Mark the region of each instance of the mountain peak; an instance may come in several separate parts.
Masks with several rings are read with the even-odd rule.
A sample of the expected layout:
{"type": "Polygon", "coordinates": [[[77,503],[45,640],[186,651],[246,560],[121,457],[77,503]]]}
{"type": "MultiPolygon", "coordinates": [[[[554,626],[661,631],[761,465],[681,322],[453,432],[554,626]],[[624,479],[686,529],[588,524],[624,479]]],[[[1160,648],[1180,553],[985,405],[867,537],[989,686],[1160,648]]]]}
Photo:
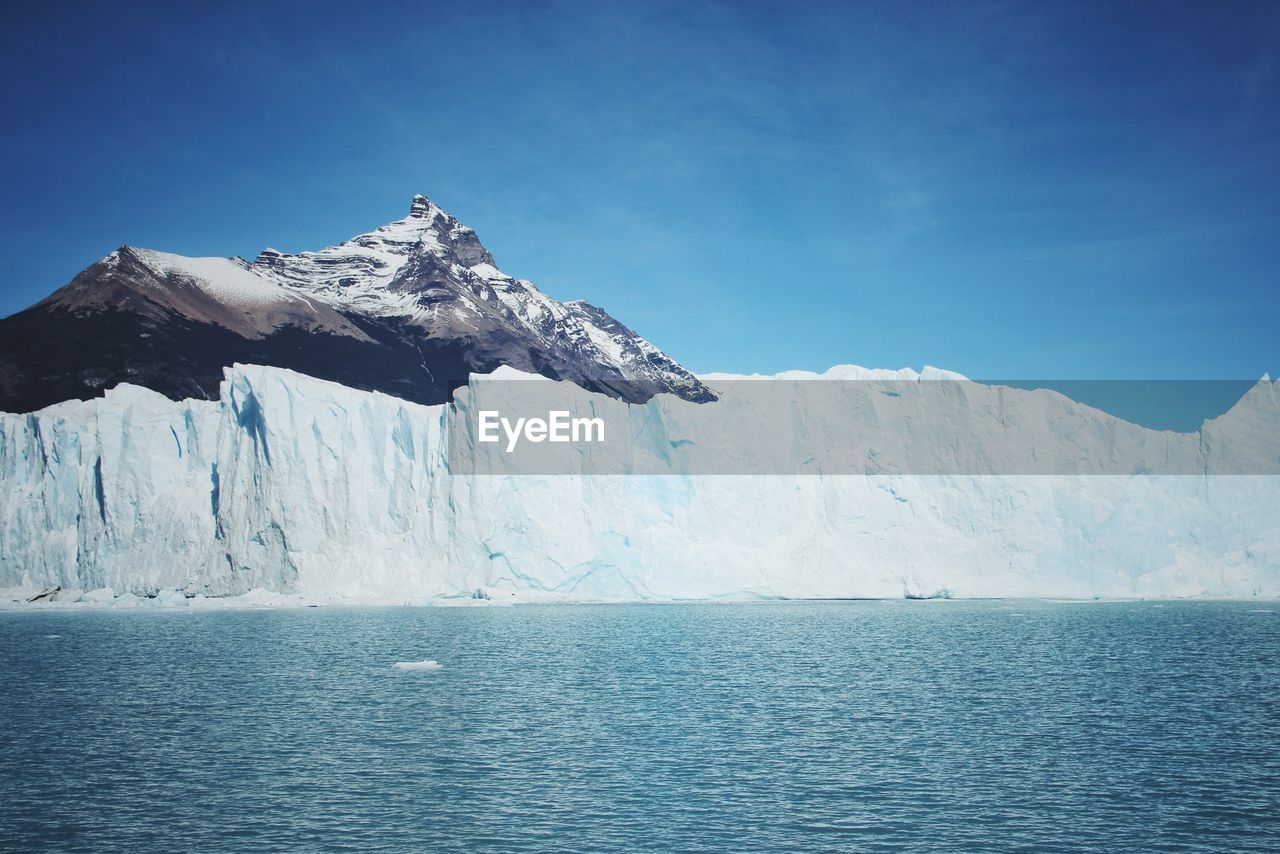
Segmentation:
{"type": "Polygon", "coordinates": [[[126,380],[179,396],[214,394],[224,367],[234,361],[276,365],[419,402],[445,402],[472,371],[487,372],[503,364],[637,402],[663,391],[698,402],[715,396],[681,366],[605,312],[585,302],[561,304],[527,282],[502,273],[473,230],[418,193],[407,216],[321,250],[291,253],[265,248],[251,265],[239,258],[191,258],[124,245],[28,312],[0,323],[0,409],[35,408],[126,380]],[[84,344],[51,359],[47,341],[59,337],[84,344]]]}
{"type": "Polygon", "coordinates": [[[410,210],[408,217],[410,219],[428,219],[432,218],[436,212],[444,212],[423,194],[415,194],[412,199],[410,210]]]}

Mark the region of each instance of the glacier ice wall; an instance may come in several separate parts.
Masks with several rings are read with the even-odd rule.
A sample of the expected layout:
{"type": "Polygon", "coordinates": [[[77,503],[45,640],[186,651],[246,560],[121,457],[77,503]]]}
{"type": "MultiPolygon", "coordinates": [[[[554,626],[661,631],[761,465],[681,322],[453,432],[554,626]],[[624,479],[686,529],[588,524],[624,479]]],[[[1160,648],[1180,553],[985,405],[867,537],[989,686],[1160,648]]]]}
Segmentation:
{"type": "MultiPolygon", "coordinates": [[[[239,365],[228,369],[219,400],[174,402],[146,389],[123,385],[92,401],[63,403],[29,415],[0,415],[0,587],[97,589],[151,596],[166,589],[221,597],[261,589],[306,596],[402,602],[485,591],[587,598],[888,597],[914,596],[1211,597],[1280,596],[1280,476],[856,475],[468,476],[449,471],[449,407],[413,404],[272,368],[239,365]]],[[[655,398],[647,417],[662,417],[663,401],[655,398]]]]}

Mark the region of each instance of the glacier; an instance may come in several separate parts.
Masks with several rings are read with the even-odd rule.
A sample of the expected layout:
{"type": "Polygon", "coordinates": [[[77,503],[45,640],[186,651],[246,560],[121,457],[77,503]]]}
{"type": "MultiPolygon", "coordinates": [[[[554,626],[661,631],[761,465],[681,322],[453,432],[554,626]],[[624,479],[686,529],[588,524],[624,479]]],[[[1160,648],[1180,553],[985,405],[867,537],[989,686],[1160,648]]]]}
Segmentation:
{"type": "MultiPolygon", "coordinates": [[[[545,600],[736,600],[757,598],[1140,597],[1279,597],[1280,588],[1280,476],[1262,475],[783,474],[485,475],[453,470],[449,445],[456,404],[421,405],[272,367],[238,364],[226,370],[218,399],[174,401],[144,388],[121,383],[96,400],[59,403],[31,414],[0,414],[0,587],[17,603],[58,587],[42,601],[154,601],[247,597],[253,602],[491,602],[545,600]]],[[[1273,433],[1277,384],[1266,380],[1220,422],[1273,433]]],[[[689,403],[664,395],[634,406],[577,389],[582,398],[608,400],[658,424],[689,403]]],[[[1191,441],[1208,453],[1223,453],[1212,422],[1191,441]]],[[[885,372],[894,379],[923,379],[913,372],[885,372]]],[[[486,379],[474,376],[462,399],[486,379]]]]}

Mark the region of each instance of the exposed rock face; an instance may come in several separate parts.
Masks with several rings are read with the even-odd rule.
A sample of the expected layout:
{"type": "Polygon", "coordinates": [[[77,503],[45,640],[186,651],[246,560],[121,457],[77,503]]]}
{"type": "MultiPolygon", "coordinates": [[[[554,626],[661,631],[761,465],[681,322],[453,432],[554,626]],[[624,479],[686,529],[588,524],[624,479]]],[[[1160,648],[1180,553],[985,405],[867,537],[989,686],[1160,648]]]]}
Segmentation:
{"type": "Polygon", "coordinates": [[[123,381],[147,387],[173,398],[216,399],[224,368],[239,361],[279,366],[365,390],[381,391],[418,403],[441,403],[475,371],[488,372],[504,364],[640,403],[661,391],[699,402],[714,396],[680,365],[600,309],[583,302],[558,303],[529,283],[501,272],[474,232],[421,195],[415,197],[407,217],[323,250],[289,255],[268,248],[251,264],[239,258],[192,258],[124,246],[87,268],[69,284],[31,308],[0,321],[0,411],[29,411],[66,399],[92,397],[123,381]]]}

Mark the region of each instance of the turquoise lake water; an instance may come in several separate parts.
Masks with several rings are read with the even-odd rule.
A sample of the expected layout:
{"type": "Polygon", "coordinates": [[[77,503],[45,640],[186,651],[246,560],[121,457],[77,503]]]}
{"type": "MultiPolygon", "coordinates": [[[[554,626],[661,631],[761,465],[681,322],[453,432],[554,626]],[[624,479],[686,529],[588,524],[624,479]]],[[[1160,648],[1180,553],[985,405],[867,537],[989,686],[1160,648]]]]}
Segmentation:
{"type": "Polygon", "coordinates": [[[1169,603],[904,602],[205,611],[0,613],[0,849],[121,850],[829,850],[1235,850],[1280,847],[1280,603],[1169,603]],[[440,661],[439,671],[401,671],[395,661],[440,661]]]}

